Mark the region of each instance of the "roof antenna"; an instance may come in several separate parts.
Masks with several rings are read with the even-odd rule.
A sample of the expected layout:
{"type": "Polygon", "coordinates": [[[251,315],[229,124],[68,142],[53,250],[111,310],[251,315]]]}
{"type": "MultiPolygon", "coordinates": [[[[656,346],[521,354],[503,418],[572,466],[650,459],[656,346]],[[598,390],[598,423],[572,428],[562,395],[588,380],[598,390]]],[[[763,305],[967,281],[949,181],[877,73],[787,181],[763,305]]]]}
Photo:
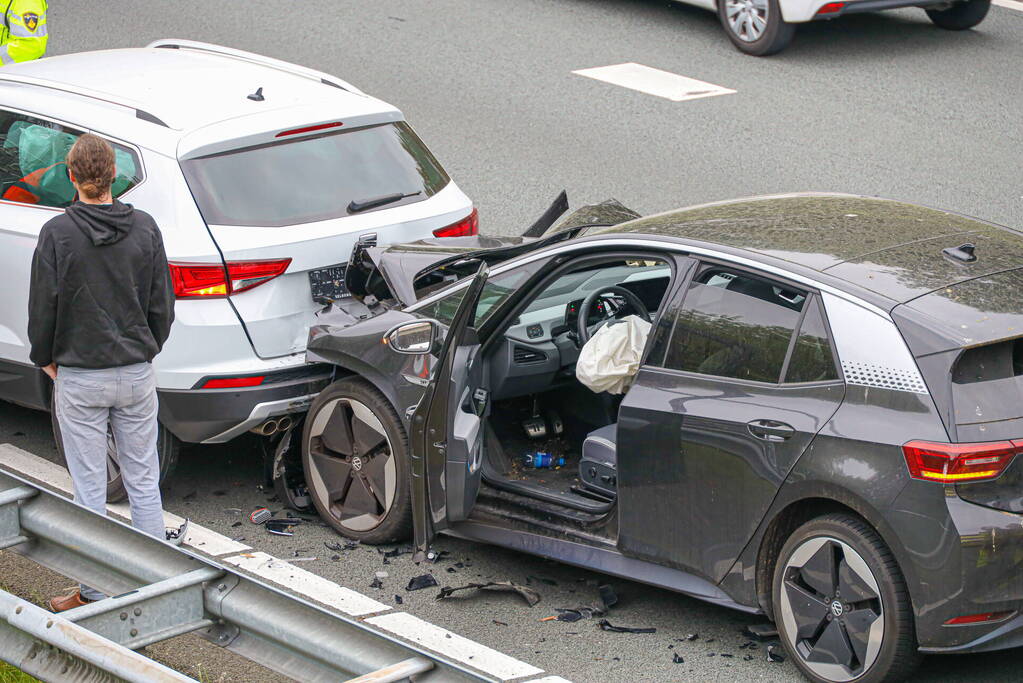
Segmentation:
{"type": "Polygon", "coordinates": [[[265,98],[262,93],[263,89],[262,87],[258,87],[254,93],[247,95],[247,98],[254,101],[261,102],[265,100],[265,98]]]}
{"type": "Polygon", "coordinates": [[[976,246],[971,243],[967,243],[958,247],[942,249],[943,254],[947,257],[961,262],[968,263],[976,261],[977,257],[975,253],[976,246]]]}

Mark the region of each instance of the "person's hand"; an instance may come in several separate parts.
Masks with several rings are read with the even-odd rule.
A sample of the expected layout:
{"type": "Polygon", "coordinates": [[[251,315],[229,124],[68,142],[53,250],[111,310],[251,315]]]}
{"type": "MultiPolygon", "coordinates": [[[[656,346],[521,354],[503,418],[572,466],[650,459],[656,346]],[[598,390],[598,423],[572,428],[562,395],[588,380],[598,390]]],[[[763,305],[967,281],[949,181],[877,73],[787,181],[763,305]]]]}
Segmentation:
{"type": "Polygon", "coordinates": [[[57,376],[57,367],[55,363],[52,363],[48,365],[41,368],[43,371],[51,380],[55,380],[57,376]]]}

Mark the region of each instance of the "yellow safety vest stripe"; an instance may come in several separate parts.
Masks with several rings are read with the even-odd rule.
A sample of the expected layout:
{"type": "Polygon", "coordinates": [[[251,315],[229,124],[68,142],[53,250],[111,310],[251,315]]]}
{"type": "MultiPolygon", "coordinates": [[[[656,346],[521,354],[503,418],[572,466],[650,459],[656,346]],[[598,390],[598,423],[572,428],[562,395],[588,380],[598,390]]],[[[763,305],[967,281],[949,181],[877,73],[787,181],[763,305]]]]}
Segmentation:
{"type": "Polygon", "coordinates": [[[16,62],[32,60],[41,57],[45,54],[48,38],[45,0],[9,0],[7,8],[3,16],[4,25],[0,35],[0,66],[16,62]]]}

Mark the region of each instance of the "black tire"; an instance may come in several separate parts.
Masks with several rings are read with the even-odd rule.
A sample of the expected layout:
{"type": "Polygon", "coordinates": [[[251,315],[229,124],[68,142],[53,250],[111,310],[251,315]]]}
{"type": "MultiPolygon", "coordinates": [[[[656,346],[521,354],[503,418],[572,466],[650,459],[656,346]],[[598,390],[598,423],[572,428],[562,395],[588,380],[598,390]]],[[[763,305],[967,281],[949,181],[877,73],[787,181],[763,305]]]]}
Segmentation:
{"type": "Polygon", "coordinates": [[[858,683],[883,683],[905,680],[919,664],[912,606],[903,576],[891,551],[873,528],[860,518],[847,514],[832,514],[815,519],[799,527],[786,541],[779,556],[773,579],[772,604],[780,639],[789,656],[806,678],[817,683],[833,683],[840,680],[858,683]],[[828,652],[846,652],[853,666],[821,663],[828,652]],[[838,575],[848,579],[823,581],[831,584],[831,595],[818,577],[837,575],[822,571],[828,561],[833,562],[838,575]],[[842,639],[839,647],[827,639],[832,636],[842,639]],[[842,671],[827,670],[829,666],[842,667],[842,671]],[[816,625],[821,606],[825,608],[816,625]],[[820,652],[813,651],[820,644],[820,652]]]}
{"type": "Polygon", "coordinates": [[[795,35],[796,25],[783,20],[778,0],[756,0],[761,6],[756,12],[766,11],[766,26],[760,35],[754,39],[741,26],[737,29],[729,18],[729,12],[745,2],[732,2],[728,0],[718,0],[718,15],[724,31],[736,48],[747,54],[755,56],[766,56],[778,53],[789,45],[795,35]]]}
{"type": "MultiPolygon", "coordinates": [[[[169,480],[176,468],[181,444],[179,440],[167,429],[163,425],[159,425],[158,430],[157,448],[160,466],[160,485],[164,486],[169,480]]],[[[107,498],[108,503],[120,502],[128,498],[121,474],[115,463],[108,467],[107,498]]],[[[60,464],[67,468],[60,430],[54,407],[55,396],[51,395],[51,425],[60,464]]],[[[112,456],[112,460],[116,462],[116,453],[112,435],[108,434],[109,441],[108,456],[112,456]]]]}
{"type": "Polygon", "coordinates": [[[930,9],[926,10],[927,15],[936,26],[949,30],[964,30],[972,28],[982,22],[987,15],[991,4],[991,0],[968,0],[957,3],[946,9],[940,10],[930,9]]]}
{"type": "Polygon", "coordinates": [[[390,403],[375,387],[361,379],[350,378],[337,381],[322,391],[310,406],[302,432],[302,461],[310,498],[321,518],[341,535],[370,544],[381,544],[405,541],[411,536],[412,514],[408,439],[401,421],[390,403]]]}

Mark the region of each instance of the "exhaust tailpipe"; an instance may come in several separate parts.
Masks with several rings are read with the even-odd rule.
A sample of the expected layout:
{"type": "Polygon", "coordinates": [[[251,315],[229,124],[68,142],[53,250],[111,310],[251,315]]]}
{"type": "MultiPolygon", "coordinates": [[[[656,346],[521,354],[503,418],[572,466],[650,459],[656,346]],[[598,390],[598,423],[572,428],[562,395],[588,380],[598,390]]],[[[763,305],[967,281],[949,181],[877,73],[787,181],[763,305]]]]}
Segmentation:
{"type": "Polygon", "coordinates": [[[284,415],[278,419],[277,430],[278,431],[282,432],[286,431],[292,427],[293,423],[292,417],[288,415],[284,415]]]}
{"type": "Polygon", "coordinates": [[[264,436],[270,436],[279,431],[279,420],[272,418],[249,430],[255,433],[264,436]]]}

